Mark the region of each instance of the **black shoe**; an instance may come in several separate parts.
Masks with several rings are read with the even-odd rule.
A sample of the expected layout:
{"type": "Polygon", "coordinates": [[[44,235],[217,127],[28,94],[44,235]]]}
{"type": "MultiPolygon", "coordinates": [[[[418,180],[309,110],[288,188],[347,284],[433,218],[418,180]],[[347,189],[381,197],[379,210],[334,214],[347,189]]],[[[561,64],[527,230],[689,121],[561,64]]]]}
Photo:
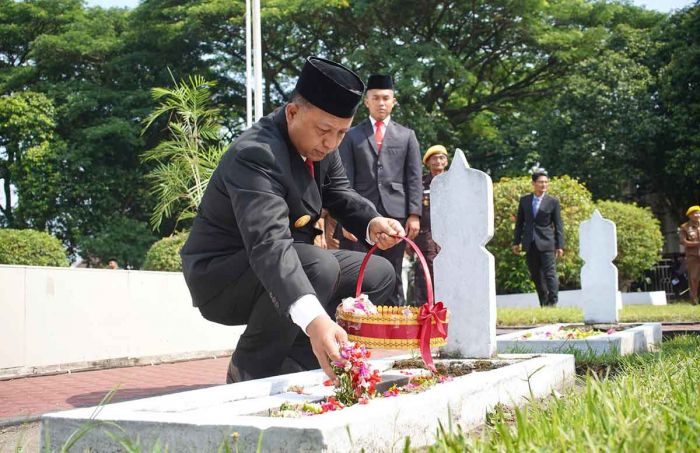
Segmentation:
{"type": "MultiPolygon", "coordinates": [[[[249,373],[234,365],[232,358],[228,368],[226,379],[226,384],[230,384],[257,379],[249,373]]],[[[278,375],[296,373],[318,368],[318,365],[314,368],[307,368],[302,365],[291,357],[286,357],[280,367],[278,375]]]]}
{"type": "Polygon", "coordinates": [[[284,360],[280,368],[280,374],[288,374],[301,372],[306,371],[310,369],[305,367],[291,357],[284,358],[284,360]]]}
{"type": "Polygon", "coordinates": [[[242,370],[233,363],[233,356],[230,361],[227,373],[226,380],[226,384],[229,384],[246,381],[255,379],[247,371],[242,370]]]}

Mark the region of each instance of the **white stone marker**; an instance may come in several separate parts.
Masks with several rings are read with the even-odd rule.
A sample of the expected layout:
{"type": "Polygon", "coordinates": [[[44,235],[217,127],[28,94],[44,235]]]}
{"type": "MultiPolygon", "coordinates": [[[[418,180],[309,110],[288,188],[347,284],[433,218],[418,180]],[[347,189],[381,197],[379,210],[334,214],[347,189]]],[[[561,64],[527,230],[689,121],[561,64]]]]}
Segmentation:
{"type": "Polygon", "coordinates": [[[436,301],[442,301],[450,311],[447,351],[468,358],[489,358],[496,354],[496,302],[494,257],[484,247],[492,237],[494,229],[493,194],[492,181],[486,173],[470,168],[462,151],[458,149],[448,172],[436,177],[431,184],[431,222],[433,238],[442,248],[434,263],[436,301]]]}
{"type": "Polygon", "coordinates": [[[615,223],[602,217],[599,211],[595,210],[591,218],[581,223],[579,228],[580,240],[579,245],[580,249],[579,255],[585,262],[581,270],[582,302],[584,313],[584,322],[588,324],[595,323],[617,323],[619,319],[619,311],[622,307],[621,297],[618,288],[618,272],[616,267],[612,262],[617,254],[616,227],[615,223]]]}

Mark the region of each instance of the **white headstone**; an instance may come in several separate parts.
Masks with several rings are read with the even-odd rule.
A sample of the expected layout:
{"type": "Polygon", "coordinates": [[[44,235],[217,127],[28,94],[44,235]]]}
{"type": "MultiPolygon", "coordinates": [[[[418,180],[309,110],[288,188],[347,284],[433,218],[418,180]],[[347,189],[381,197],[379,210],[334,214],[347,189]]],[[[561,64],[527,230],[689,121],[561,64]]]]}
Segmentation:
{"type": "Polygon", "coordinates": [[[494,225],[492,181],[488,175],[481,171],[469,168],[465,157],[461,150],[457,150],[449,171],[433,180],[431,186],[431,225],[433,238],[442,248],[434,263],[436,300],[443,302],[450,311],[447,351],[467,358],[488,358],[496,354],[496,302],[494,257],[484,248],[493,235],[494,225]]]}
{"type": "Polygon", "coordinates": [[[616,266],[612,262],[617,254],[616,227],[615,223],[602,217],[599,211],[595,210],[591,218],[581,223],[579,228],[580,240],[580,256],[585,262],[581,270],[582,303],[585,323],[617,323],[619,319],[619,311],[622,306],[621,298],[618,288],[618,274],[616,266]]]}

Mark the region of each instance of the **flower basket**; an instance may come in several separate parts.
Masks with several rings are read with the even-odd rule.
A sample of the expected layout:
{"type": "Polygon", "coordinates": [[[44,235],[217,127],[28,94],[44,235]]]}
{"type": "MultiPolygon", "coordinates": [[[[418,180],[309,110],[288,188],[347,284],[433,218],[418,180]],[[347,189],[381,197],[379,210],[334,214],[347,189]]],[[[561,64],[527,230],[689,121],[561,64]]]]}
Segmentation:
{"type": "MultiPolygon", "coordinates": [[[[444,346],[446,342],[448,328],[449,314],[442,302],[434,302],[432,282],[424,256],[413,241],[405,237],[403,239],[416,252],[424,272],[427,289],[427,302],[420,307],[407,307],[377,306],[377,314],[353,313],[343,310],[341,303],[336,312],[336,322],[347,331],[350,341],[359,342],[370,348],[399,349],[420,349],[423,360],[430,369],[434,370],[430,348],[444,346]]],[[[365,269],[371,256],[377,248],[375,244],[368,252],[363,261],[359,273],[356,288],[356,299],[360,298],[365,269]]]]}

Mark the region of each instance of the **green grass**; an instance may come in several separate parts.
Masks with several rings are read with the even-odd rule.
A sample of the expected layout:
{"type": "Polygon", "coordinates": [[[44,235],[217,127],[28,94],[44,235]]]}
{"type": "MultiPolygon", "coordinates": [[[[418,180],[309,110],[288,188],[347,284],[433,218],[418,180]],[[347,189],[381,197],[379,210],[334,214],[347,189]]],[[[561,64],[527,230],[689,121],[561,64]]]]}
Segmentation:
{"type": "Polygon", "coordinates": [[[568,393],[562,397],[534,402],[524,408],[512,410],[500,407],[488,416],[489,426],[479,435],[467,435],[456,428],[443,430],[436,444],[430,448],[431,452],[485,451],[508,452],[578,452],[601,451],[632,452],[698,451],[700,443],[700,385],[696,382],[700,372],[700,336],[680,336],[664,344],[661,352],[627,356],[620,359],[620,369],[614,378],[601,380],[591,374],[581,381],[581,387],[568,393]]]}
{"type": "MultiPolygon", "coordinates": [[[[564,322],[583,322],[583,313],[581,309],[569,307],[563,308],[536,308],[498,308],[497,313],[497,326],[511,326],[534,325],[564,322]]],[[[623,307],[619,317],[622,322],[630,322],[653,321],[665,322],[700,321],[700,305],[696,306],[685,303],[675,303],[670,305],[662,306],[640,305],[630,305],[623,307]]]]}

